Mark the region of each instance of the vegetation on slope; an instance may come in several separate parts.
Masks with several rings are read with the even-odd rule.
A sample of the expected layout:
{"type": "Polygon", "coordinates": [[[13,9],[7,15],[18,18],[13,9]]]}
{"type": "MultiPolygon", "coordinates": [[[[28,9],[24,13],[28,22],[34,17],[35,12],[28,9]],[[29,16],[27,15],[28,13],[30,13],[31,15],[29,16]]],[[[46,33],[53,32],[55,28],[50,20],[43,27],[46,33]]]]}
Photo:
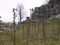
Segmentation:
{"type": "MultiPolygon", "coordinates": [[[[59,26],[60,26],[60,23],[58,23],[59,22],[59,20],[52,20],[48,23],[48,21],[47,21],[47,24],[45,20],[44,22],[41,21],[41,22],[35,22],[35,23],[32,23],[30,22],[30,23],[25,23],[20,25],[20,27],[16,30],[15,34],[16,33],[15,36],[17,37],[15,38],[16,39],[16,45],[44,45],[45,43],[46,45],[60,45],[60,31],[59,31],[60,29],[59,26]],[[45,34],[43,33],[43,30],[44,30],[45,34]],[[44,28],[44,29],[43,28],[44,28]],[[45,40],[45,41],[44,41],[45,40]]],[[[13,30],[10,31],[4,31],[4,33],[3,34],[0,34],[0,45],[13,45],[14,36],[13,35],[14,33],[13,33],[13,30]]]]}

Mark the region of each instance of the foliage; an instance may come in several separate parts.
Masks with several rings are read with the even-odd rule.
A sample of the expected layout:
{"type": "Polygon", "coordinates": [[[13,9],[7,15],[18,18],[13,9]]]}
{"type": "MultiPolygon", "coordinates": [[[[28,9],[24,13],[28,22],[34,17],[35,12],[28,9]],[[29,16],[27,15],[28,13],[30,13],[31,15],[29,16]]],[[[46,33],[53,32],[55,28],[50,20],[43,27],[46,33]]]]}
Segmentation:
{"type": "Polygon", "coordinates": [[[35,7],[35,10],[33,12],[31,18],[32,16],[32,20],[33,19],[37,18],[36,19],[43,17],[47,17],[46,16],[50,18],[50,17],[60,14],[60,0],[49,0],[49,2],[45,5],[43,5],[39,7],[35,7]]]}

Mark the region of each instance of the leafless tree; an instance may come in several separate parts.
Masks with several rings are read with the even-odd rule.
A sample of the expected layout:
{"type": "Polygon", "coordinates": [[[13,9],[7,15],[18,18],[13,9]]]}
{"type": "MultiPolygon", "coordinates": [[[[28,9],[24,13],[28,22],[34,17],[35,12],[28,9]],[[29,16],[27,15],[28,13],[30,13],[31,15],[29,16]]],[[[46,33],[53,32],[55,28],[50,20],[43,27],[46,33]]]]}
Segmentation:
{"type": "Polygon", "coordinates": [[[22,21],[26,14],[26,11],[23,4],[21,3],[20,3],[16,6],[18,6],[17,10],[18,8],[19,18],[19,23],[22,21]]]}

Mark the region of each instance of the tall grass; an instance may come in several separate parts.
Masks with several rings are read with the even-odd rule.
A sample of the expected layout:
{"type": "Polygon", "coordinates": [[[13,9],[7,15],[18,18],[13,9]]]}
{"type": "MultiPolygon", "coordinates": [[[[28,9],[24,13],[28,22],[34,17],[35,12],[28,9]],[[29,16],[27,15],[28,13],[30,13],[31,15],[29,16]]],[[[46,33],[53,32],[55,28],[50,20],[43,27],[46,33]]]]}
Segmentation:
{"type": "MultiPolygon", "coordinates": [[[[21,25],[18,30],[17,28],[15,34],[16,38],[16,45],[45,45],[44,43],[43,30],[43,23],[41,22],[32,23],[30,22],[31,23],[27,23],[21,24],[21,25]]],[[[51,21],[48,23],[44,22],[44,26],[45,34],[45,41],[46,45],[56,45],[60,45],[60,37],[59,28],[60,30],[59,26],[60,22],[59,25],[57,21],[53,22],[55,21],[51,21]]],[[[13,30],[9,31],[4,31],[4,33],[2,34],[0,34],[0,45],[13,45],[13,39],[14,41],[13,37],[13,33],[14,35],[13,30]]]]}

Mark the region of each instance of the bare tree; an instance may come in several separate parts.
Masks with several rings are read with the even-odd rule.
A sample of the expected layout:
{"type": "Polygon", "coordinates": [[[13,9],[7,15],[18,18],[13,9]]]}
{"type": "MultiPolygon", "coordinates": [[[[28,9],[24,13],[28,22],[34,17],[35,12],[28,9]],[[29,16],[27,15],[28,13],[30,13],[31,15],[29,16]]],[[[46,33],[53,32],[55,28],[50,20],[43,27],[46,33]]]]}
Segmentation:
{"type": "Polygon", "coordinates": [[[19,23],[22,21],[25,15],[26,14],[25,9],[22,3],[21,3],[16,6],[18,6],[17,10],[18,8],[19,18],[19,23]]]}

